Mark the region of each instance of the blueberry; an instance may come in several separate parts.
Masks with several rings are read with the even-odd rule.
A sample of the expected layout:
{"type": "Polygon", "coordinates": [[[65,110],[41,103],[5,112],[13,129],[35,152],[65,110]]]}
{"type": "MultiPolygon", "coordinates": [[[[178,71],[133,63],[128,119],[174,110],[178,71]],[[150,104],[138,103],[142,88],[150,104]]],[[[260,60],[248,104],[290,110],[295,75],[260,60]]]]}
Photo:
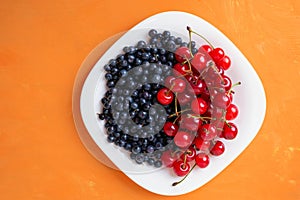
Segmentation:
{"type": "Polygon", "coordinates": [[[124,147],[125,149],[126,150],[131,151],[132,145],[130,143],[126,143],[124,147]]]}
{"type": "Polygon", "coordinates": [[[115,86],[115,82],[114,81],[110,81],[108,82],[107,83],[107,87],[111,88],[115,86]]]}
{"type": "Polygon", "coordinates": [[[145,41],[139,41],[137,44],[137,48],[142,48],[146,46],[146,45],[145,41]]]}
{"type": "Polygon", "coordinates": [[[162,162],[159,160],[158,160],[154,162],[154,166],[157,168],[160,168],[162,166],[162,162]]]}
{"type": "Polygon", "coordinates": [[[149,153],[153,153],[155,150],[154,146],[150,145],[147,147],[147,152],[149,153]]]}
{"type": "Polygon", "coordinates": [[[111,68],[108,64],[104,66],[104,70],[108,72],[112,71],[111,70],[111,68]]]}
{"type": "Polygon", "coordinates": [[[155,45],[158,41],[158,39],[156,38],[151,38],[150,40],[150,44],[155,45]]]}
{"type": "Polygon", "coordinates": [[[151,90],[151,85],[148,83],[147,83],[143,85],[143,89],[147,91],[151,90]]]}
{"type": "Polygon", "coordinates": [[[130,158],[134,160],[136,156],[136,154],[132,153],[130,154],[130,158]]]}
{"type": "Polygon", "coordinates": [[[142,164],[144,161],[144,155],[142,154],[138,154],[135,156],[135,160],[137,164],[142,164]]]}
{"type": "Polygon", "coordinates": [[[141,147],[136,145],[137,146],[133,146],[132,149],[132,153],[137,154],[139,154],[141,151],[141,147]]]}
{"type": "Polygon", "coordinates": [[[99,117],[99,119],[104,120],[105,119],[105,115],[102,113],[98,115],[99,117]]]}
{"type": "Polygon", "coordinates": [[[175,39],[175,43],[178,45],[180,45],[182,42],[182,38],[178,37],[175,39]]]}
{"type": "Polygon", "coordinates": [[[153,38],[154,37],[157,35],[157,30],[153,29],[151,29],[148,33],[149,36],[153,38]]]}
{"type": "Polygon", "coordinates": [[[131,103],[131,106],[129,106],[133,109],[137,109],[139,107],[137,103],[135,102],[131,103]]]}
{"type": "Polygon", "coordinates": [[[153,158],[149,158],[147,162],[149,165],[154,165],[155,160],[153,158]]]}
{"type": "Polygon", "coordinates": [[[114,135],[110,134],[109,134],[107,138],[107,140],[109,143],[113,143],[115,140],[116,139],[114,135]]]}
{"type": "Polygon", "coordinates": [[[164,39],[165,38],[169,38],[171,34],[169,31],[164,31],[163,34],[164,39]]]}
{"type": "Polygon", "coordinates": [[[182,42],[180,46],[183,47],[188,47],[188,44],[186,42],[182,42]]]}

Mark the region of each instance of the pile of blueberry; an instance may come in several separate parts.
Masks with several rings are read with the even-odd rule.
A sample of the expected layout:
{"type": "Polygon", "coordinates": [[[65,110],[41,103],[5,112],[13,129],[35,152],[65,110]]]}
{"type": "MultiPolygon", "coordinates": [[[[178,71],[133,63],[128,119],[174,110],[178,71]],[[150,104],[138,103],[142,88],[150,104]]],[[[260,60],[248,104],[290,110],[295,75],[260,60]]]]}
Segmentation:
{"type": "Polygon", "coordinates": [[[110,60],[108,64],[104,66],[106,72],[105,76],[108,90],[105,94],[101,101],[103,106],[102,113],[99,114],[99,118],[106,121],[105,126],[107,130],[107,141],[127,150],[132,154],[129,156],[139,164],[145,162],[156,167],[161,167],[162,163],[160,159],[162,154],[166,148],[177,148],[172,143],[173,137],[164,134],[163,126],[168,116],[175,112],[172,104],[161,107],[157,107],[157,93],[163,86],[165,78],[171,74],[172,67],[177,63],[174,52],[179,46],[186,46],[189,44],[182,42],[181,38],[172,36],[168,30],[162,33],[158,33],[153,29],[149,31],[150,38],[148,44],[144,41],[139,41],[135,46],[123,47],[124,54],[119,55],[114,59],[110,60]]]}

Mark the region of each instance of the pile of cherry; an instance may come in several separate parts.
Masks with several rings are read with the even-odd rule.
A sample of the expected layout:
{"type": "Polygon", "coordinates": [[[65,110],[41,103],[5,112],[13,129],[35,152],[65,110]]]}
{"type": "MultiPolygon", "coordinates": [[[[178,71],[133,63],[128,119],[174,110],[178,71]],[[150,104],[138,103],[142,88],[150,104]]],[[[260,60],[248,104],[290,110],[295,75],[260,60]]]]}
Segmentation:
{"type": "MultiPolygon", "coordinates": [[[[128,138],[134,139],[130,133],[125,134],[120,130],[116,138],[113,129],[118,129],[118,123],[112,126],[105,124],[108,131],[108,141],[113,142],[131,152],[131,157],[139,164],[146,162],[157,167],[163,165],[174,170],[174,174],[185,177],[178,182],[173,183],[174,186],[183,181],[194,168],[194,167],[205,168],[209,165],[211,156],[219,156],[223,154],[225,150],[225,146],[222,139],[231,140],[237,136],[238,130],[237,126],[232,122],[238,115],[238,108],[233,102],[233,87],[240,84],[240,82],[233,84],[231,80],[224,72],[231,67],[231,61],[222,48],[216,48],[205,38],[188,27],[189,39],[189,43],[184,43],[181,38],[176,38],[167,31],[161,34],[154,30],[149,30],[150,44],[143,44],[143,48],[150,48],[149,53],[153,50],[162,51],[162,49],[169,53],[165,58],[165,62],[153,59],[152,63],[166,65],[173,70],[167,72],[167,76],[160,76],[164,79],[152,89],[153,85],[148,85],[149,90],[143,90],[144,86],[139,90],[142,95],[148,95],[149,101],[143,100],[141,107],[147,105],[147,111],[141,109],[142,114],[137,115],[138,117],[134,118],[135,123],[140,125],[150,121],[147,114],[152,104],[159,103],[167,109],[167,117],[162,130],[157,130],[158,138],[154,134],[152,140],[147,139],[148,135],[145,132],[143,138],[137,138],[134,146],[129,140],[122,145],[117,144],[115,141],[119,142],[124,135],[128,138]],[[198,35],[207,43],[196,49],[196,43],[191,40],[192,34],[198,35]],[[137,144],[139,140],[143,141],[147,140],[147,144],[144,149],[137,144]],[[155,139],[160,139],[168,142],[161,142],[160,146],[156,148],[155,139]]],[[[100,119],[115,121],[114,120],[109,110],[110,103],[109,94],[101,100],[105,104],[103,112],[99,115],[100,119]]],[[[116,82],[109,84],[110,78],[105,77],[108,79],[108,86],[110,89],[114,87],[116,82]]],[[[138,109],[138,104],[134,102],[130,106],[134,105],[134,110],[138,109]]],[[[133,120],[131,113],[127,120],[133,120]]],[[[148,60],[140,64],[149,64],[148,60]]],[[[110,68],[107,73],[110,74],[112,69],[110,68]]]]}

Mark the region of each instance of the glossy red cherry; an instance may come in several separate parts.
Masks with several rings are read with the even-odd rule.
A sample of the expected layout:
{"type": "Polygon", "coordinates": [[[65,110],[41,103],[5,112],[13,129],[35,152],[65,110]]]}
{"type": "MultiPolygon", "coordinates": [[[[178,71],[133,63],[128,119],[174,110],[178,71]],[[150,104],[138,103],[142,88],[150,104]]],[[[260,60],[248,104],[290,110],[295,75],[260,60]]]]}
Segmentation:
{"type": "Polygon", "coordinates": [[[200,53],[196,53],[193,58],[191,62],[192,67],[198,71],[199,72],[200,72],[205,68],[206,68],[207,61],[208,61],[206,56],[204,54],[200,53]]]}
{"type": "Polygon", "coordinates": [[[177,97],[178,101],[181,106],[184,105],[189,104],[187,103],[191,102],[191,100],[193,96],[192,94],[186,93],[179,93],[177,97]]]}
{"type": "Polygon", "coordinates": [[[201,79],[198,79],[194,82],[190,83],[191,85],[191,87],[188,87],[188,92],[192,94],[199,95],[203,93],[205,91],[206,87],[205,81],[201,79]]]}
{"type": "Polygon", "coordinates": [[[205,124],[204,126],[203,124],[199,130],[198,134],[200,135],[203,140],[211,140],[217,137],[217,132],[218,134],[216,127],[214,125],[210,124],[205,124]]]}
{"type": "Polygon", "coordinates": [[[209,156],[207,154],[203,153],[200,153],[196,155],[195,160],[196,163],[198,167],[203,168],[207,167],[209,164],[209,156]]]}
{"type": "Polygon", "coordinates": [[[209,55],[213,58],[214,62],[216,62],[216,63],[220,60],[225,56],[224,50],[223,49],[218,47],[218,48],[213,49],[210,53],[209,51],[209,55]]]}
{"type": "Polygon", "coordinates": [[[222,68],[217,65],[216,70],[217,68],[217,72],[221,75],[225,75],[223,74],[225,73],[223,68],[222,68]]]}
{"type": "Polygon", "coordinates": [[[208,53],[209,53],[213,50],[211,46],[209,45],[203,45],[199,48],[198,52],[203,52],[204,51],[208,53]]]}
{"type": "Polygon", "coordinates": [[[178,155],[177,157],[174,153],[174,156],[173,153],[169,150],[164,152],[163,151],[161,158],[161,160],[164,166],[169,167],[173,167],[174,162],[178,159],[178,155]]]}
{"type": "Polygon", "coordinates": [[[212,148],[210,152],[212,155],[217,156],[218,156],[224,153],[225,149],[225,147],[224,143],[220,141],[216,141],[216,142],[212,148]]]}
{"type": "Polygon", "coordinates": [[[165,134],[169,136],[175,136],[178,130],[178,125],[175,124],[171,122],[167,121],[164,125],[163,129],[165,134]]]}
{"type": "Polygon", "coordinates": [[[171,88],[172,84],[172,83],[176,78],[173,76],[169,76],[165,78],[165,82],[163,83],[165,83],[165,87],[170,88],[171,88]]]}
{"type": "Polygon", "coordinates": [[[176,161],[173,165],[173,169],[176,175],[179,176],[183,176],[187,175],[190,170],[190,165],[188,163],[184,163],[184,161],[180,160],[176,161]]]}
{"type": "Polygon", "coordinates": [[[216,95],[215,95],[213,99],[213,106],[214,106],[225,109],[226,108],[231,104],[231,99],[229,95],[227,94],[229,93],[220,93],[216,95]]]}
{"type": "Polygon", "coordinates": [[[232,104],[231,104],[227,107],[226,112],[226,117],[225,115],[226,120],[232,120],[236,118],[238,114],[239,113],[238,108],[236,105],[232,104]]]}
{"type": "Polygon", "coordinates": [[[185,76],[185,78],[189,83],[193,83],[192,82],[197,80],[199,78],[190,74],[189,74],[185,76]]]}
{"type": "Polygon", "coordinates": [[[172,102],[174,98],[174,94],[166,88],[162,88],[162,90],[161,88],[157,94],[157,99],[159,103],[163,105],[168,105],[172,103],[170,102],[172,102]]]}
{"type": "Polygon", "coordinates": [[[178,131],[174,138],[174,142],[176,145],[177,146],[181,148],[185,148],[189,147],[192,144],[193,138],[192,134],[189,133],[184,131],[178,131]]]}
{"type": "Polygon", "coordinates": [[[199,114],[200,114],[200,115],[205,113],[207,111],[208,107],[208,103],[206,101],[199,97],[199,98],[193,100],[191,104],[191,108],[194,113],[199,114]]]}
{"type": "Polygon", "coordinates": [[[193,132],[198,130],[202,123],[200,119],[196,117],[193,117],[189,114],[183,114],[181,117],[180,128],[186,129],[193,132]]]}
{"type": "Polygon", "coordinates": [[[174,76],[179,76],[187,74],[190,70],[189,66],[186,64],[185,64],[178,63],[174,65],[173,69],[172,73],[173,71],[174,76]]]}
{"type": "Polygon", "coordinates": [[[187,160],[185,161],[189,162],[195,159],[196,154],[196,150],[192,147],[189,148],[179,157],[183,160],[187,160]]]}
{"type": "Polygon", "coordinates": [[[238,130],[235,124],[231,122],[228,122],[230,123],[224,125],[222,135],[225,139],[231,140],[235,138],[237,136],[238,132],[238,130]]]}
{"type": "Polygon", "coordinates": [[[230,78],[228,76],[224,75],[222,77],[223,79],[221,83],[222,83],[222,85],[225,89],[227,91],[231,88],[232,84],[232,82],[230,78]]]}
{"type": "Polygon", "coordinates": [[[217,66],[218,66],[224,70],[228,70],[230,68],[231,62],[230,58],[226,55],[224,57],[217,62],[217,66]]]}
{"type": "Polygon", "coordinates": [[[205,151],[209,150],[211,143],[211,141],[207,140],[203,140],[202,138],[198,136],[198,138],[197,136],[194,140],[194,144],[196,149],[201,151],[205,151]]]}
{"type": "Polygon", "coordinates": [[[172,80],[172,85],[171,87],[173,92],[177,92],[180,93],[184,91],[186,87],[186,83],[185,80],[184,80],[180,78],[175,78],[177,79],[172,80]]]}
{"type": "Polygon", "coordinates": [[[189,49],[186,47],[179,47],[175,52],[175,57],[178,62],[181,63],[185,61],[191,57],[189,49]]]}

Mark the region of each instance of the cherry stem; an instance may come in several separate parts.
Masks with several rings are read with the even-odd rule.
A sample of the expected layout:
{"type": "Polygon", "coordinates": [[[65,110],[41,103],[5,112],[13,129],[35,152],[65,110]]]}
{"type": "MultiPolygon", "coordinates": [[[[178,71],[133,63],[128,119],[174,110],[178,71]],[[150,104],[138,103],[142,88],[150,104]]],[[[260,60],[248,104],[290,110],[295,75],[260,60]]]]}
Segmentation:
{"type": "Polygon", "coordinates": [[[186,168],[187,156],[186,151],[184,154],[184,158],[183,165],[182,167],[184,168],[182,169],[186,168]]]}
{"type": "Polygon", "coordinates": [[[169,94],[174,87],[176,85],[173,83],[170,88],[165,94],[168,95],[169,95],[169,94]]]}
{"type": "Polygon", "coordinates": [[[184,77],[190,74],[191,72],[188,70],[184,71],[186,72],[186,74],[182,74],[178,76],[175,77],[178,78],[184,77]]]}
{"type": "Polygon", "coordinates": [[[182,178],[184,179],[179,180],[181,181],[175,182],[171,185],[174,186],[175,186],[179,184],[185,180],[186,178],[191,172],[195,167],[196,166],[196,162],[192,167],[190,171],[182,178]]]}
{"type": "Polygon", "coordinates": [[[200,116],[197,116],[189,114],[188,116],[190,117],[197,118],[201,119],[202,121],[206,121],[206,119],[212,120],[216,120],[216,118],[208,117],[203,117],[199,115],[200,116]]]}
{"type": "Polygon", "coordinates": [[[175,101],[175,112],[178,117],[178,113],[177,102],[177,93],[175,93],[175,98],[176,96],[175,101]]]}
{"type": "Polygon", "coordinates": [[[169,114],[169,118],[176,116],[179,116],[177,115],[187,111],[190,111],[192,109],[184,109],[186,110],[182,110],[178,112],[175,111],[175,113],[170,115],[169,114]]]}
{"type": "Polygon", "coordinates": [[[229,121],[225,120],[226,125],[230,128],[231,128],[231,125],[227,122],[229,121]]]}
{"type": "Polygon", "coordinates": [[[214,48],[214,46],[203,36],[196,32],[191,29],[191,27],[187,26],[187,30],[189,31],[189,34],[193,33],[197,35],[207,42],[211,47],[213,50],[214,48]]]}
{"type": "Polygon", "coordinates": [[[210,62],[209,67],[212,67],[213,69],[218,75],[222,81],[223,83],[224,80],[220,73],[219,73],[217,68],[216,67],[216,66],[214,62],[210,62]]]}
{"type": "Polygon", "coordinates": [[[232,89],[236,86],[241,85],[241,82],[240,81],[232,85],[228,92],[228,94],[232,93],[233,92],[232,89]]]}
{"type": "Polygon", "coordinates": [[[180,117],[180,116],[179,114],[173,122],[174,125],[176,122],[180,117]]]}
{"type": "Polygon", "coordinates": [[[189,31],[189,48],[190,54],[192,58],[194,57],[192,53],[191,40],[192,42],[192,32],[189,31]]]}
{"type": "Polygon", "coordinates": [[[185,56],[185,58],[188,64],[189,68],[189,72],[192,73],[192,69],[191,64],[188,58],[185,56]]]}

